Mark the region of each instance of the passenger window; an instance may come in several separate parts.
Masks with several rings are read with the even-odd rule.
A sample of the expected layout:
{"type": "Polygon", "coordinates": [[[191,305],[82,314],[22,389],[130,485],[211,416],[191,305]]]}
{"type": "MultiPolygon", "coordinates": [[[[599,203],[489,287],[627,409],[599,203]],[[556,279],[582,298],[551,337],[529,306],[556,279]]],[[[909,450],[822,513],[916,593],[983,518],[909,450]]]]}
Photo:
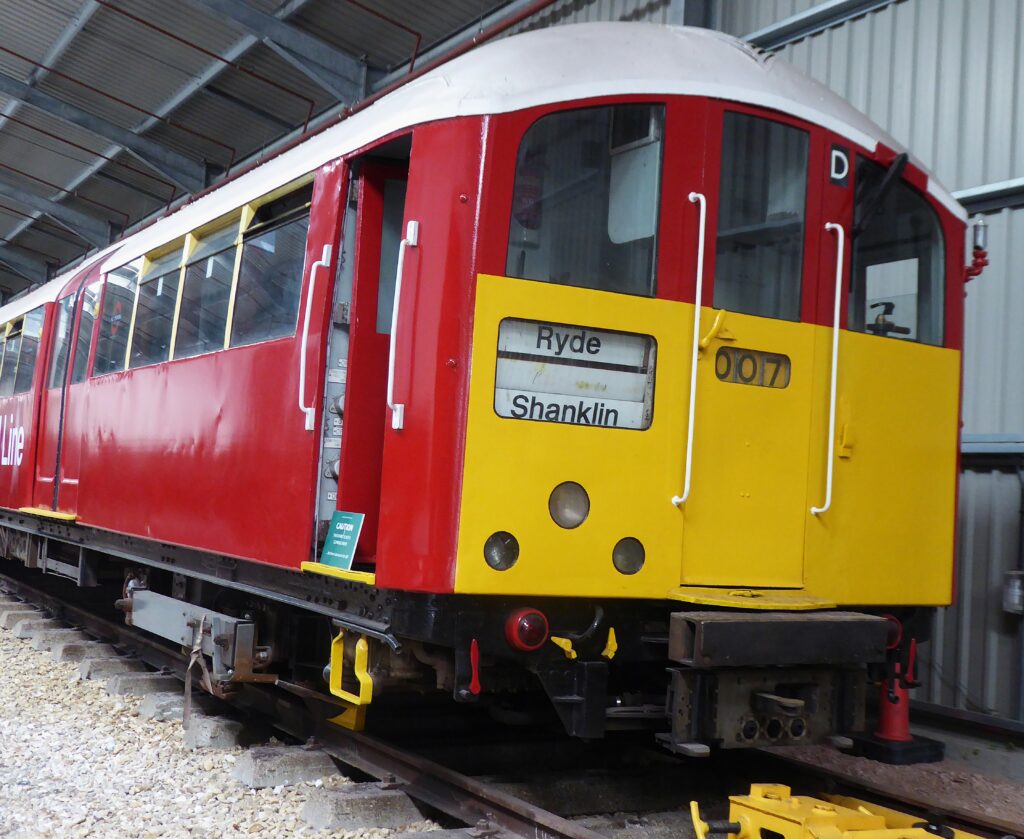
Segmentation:
{"type": "Polygon", "coordinates": [[[303,274],[306,241],[309,224],[309,203],[312,190],[312,186],[260,208],[244,238],[232,320],[230,346],[235,347],[295,334],[303,274]]]}
{"type": "Polygon", "coordinates": [[[101,280],[96,280],[83,290],[78,330],[76,334],[71,380],[71,384],[77,384],[86,378],[94,324],[102,284],[101,280]]]}
{"type": "Polygon", "coordinates": [[[133,308],[138,274],[137,266],[129,264],[108,273],[104,287],[99,334],[93,370],[93,377],[111,372],[123,370],[125,366],[129,327],[133,308]]]}
{"type": "Polygon", "coordinates": [[[541,118],[525,134],[518,153],[506,267],[508,276],[593,289],[650,296],[654,296],[664,116],[663,105],[632,104],[561,112],[541,118]]]}
{"type": "Polygon", "coordinates": [[[14,389],[14,393],[23,393],[32,389],[33,379],[36,364],[44,317],[44,307],[40,306],[30,312],[25,316],[22,334],[22,344],[16,376],[14,389]]]}
{"type": "Polygon", "coordinates": [[[922,196],[902,180],[893,181],[883,194],[878,194],[887,169],[860,157],[857,165],[855,202],[857,223],[853,239],[849,316],[850,330],[940,346],[943,342],[944,294],[944,239],[937,214],[922,196]]]}
{"type": "Polygon", "coordinates": [[[15,382],[22,340],[22,321],[16,321],[9,326],[4,343],[3,356],[0,366],[0,396],[11,396],[14,392],[15,382]]]}
{"type": "Polygon", "coordinates": [[[801,289],[809,140],[807,132],[766,119],[735,113],[724,114],[713,305],[717,308],[754,315],[795,321],[800,319],[801,289]]]}
{"type": "Polygon", "coordinates": [[[150,262],[140,279],[138,297],[132,333],[132,345],[129,360],[129,368],[135,368],[150,365],[168,360],[179,281],[181,257],[180,245],[174,251],[150,262]]]}
{"type": "Polygon", "coordinates": [[[54,334],[54,347],[53,360],[50,372],[49,388],[63,386],[67,369],[71,326],[73,321],[75,304],[75,295],[69,295],[58,302],[57,324],[54,334]]]}
{"type": "Polygon", "coordinates": [[[186,268],[174,350],[174,358],[188,358],[223,348],[235,259],[238,229],[237,220],[234,224],[201,240],[190,258],[186,268]]]}

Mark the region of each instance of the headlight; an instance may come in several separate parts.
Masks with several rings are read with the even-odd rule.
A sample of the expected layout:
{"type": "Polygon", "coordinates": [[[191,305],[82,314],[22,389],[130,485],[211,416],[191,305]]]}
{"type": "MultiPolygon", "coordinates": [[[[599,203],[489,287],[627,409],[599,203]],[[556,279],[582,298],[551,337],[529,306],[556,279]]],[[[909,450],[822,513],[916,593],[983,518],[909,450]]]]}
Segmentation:
{"type": "Polygon", "coordinates": [[[614,568],[624,575],[631,575],[640,571],[644,564],[645,558],[645,551],[641,542],[633,537],[625,537],[618,542],[613,549],[612,556],[614,568]]]}
{"type": "Polygon", "coordinates": [[[486,563],[493,569],[501,571],[507,570],[513,566],[519,557],[519,545],[517,539],[511,534],[505,531],[499,531],[494,533],[486,540],[483,551],[486,563]]]}
{"type": "Polygon", "coordinates": [[[568,480],[556,486],[549,497],[549,511],[552,518],[559,526],[568,529],[577,527],[584,522],[589,513],[590,503],[588,494],[580,484],[568,480]]]}

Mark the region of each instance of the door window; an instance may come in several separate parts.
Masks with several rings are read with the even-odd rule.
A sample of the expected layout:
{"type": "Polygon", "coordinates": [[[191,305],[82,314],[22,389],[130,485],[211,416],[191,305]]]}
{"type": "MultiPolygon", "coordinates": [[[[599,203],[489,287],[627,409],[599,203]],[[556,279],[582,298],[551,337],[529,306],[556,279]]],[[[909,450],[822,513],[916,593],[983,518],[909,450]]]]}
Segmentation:
{"type": "Polygon", "coordinates": [[[651,296],[655,293],[656,246],[661,174],[664,109],[663,105],[631,104],[566,111],[542,117],[524,134],[517,160],[506,268],[508,276],[601,290],[651,296]]]}
{"type": "Polygon", "coordinates": [[[805,131],[770,120],[738,113],[726,113],[724,119],[713,306],[745,314],[799,321],[808,171],[808,135],[805,131]]]}
{"type": "Polygon", "coordinates": [[[75,306],[75,296],[71,295],[60,300],[58,304],[57,324],[54,334],[54,345],[53,360],[50,373],[49,388],[58,387],[63,385],[66,374],[70,344],[70,335],[75,306]]]}
{"type": "Polygon", "coordinates": [[[849,316],[850,330],[941,346],[943,340],[944,240],[937,214],[922,196],[902,180],[894,181],[880,194],[886,169],[861,157],[857,163],[855,201],[857,222],[853,239],[849,316]]]}
{"type": "Polygon", "coordinates": [[[71,379],[71,384],[76,384],[86,379],[93,332],[93,327],[98,306],[102,283],[98,280],[92,283],[83,291],[81,311],[79,318],[79,325],[75,345],[74,356],[71,379]]]}

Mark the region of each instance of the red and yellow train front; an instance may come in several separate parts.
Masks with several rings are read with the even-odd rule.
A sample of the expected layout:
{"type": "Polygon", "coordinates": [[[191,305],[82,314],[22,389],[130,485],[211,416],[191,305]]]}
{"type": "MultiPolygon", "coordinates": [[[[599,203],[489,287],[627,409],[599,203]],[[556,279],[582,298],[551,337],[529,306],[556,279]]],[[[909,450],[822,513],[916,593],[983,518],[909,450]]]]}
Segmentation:
{"type": "Polygon", "coordinates": [[[929,193],[926,175],[882,144],[868,149],[831,130],[767,110],[717,100],[634,97],[541,108],[493,118],[472,336],[472,358],[455,584],[456,593],[601,598],[637,598],[749,609],[806,610],[848,605],[941,605],[951,597],[956,486],[962,298],[962,220],[929,193]]]}

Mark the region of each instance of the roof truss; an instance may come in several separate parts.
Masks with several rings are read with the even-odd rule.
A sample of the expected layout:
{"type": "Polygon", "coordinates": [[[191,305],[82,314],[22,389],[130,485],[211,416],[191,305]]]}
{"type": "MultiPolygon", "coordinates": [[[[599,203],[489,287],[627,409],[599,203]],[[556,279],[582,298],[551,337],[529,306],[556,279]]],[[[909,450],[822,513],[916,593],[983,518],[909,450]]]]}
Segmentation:
{"type": "Polygon", "coordinates": [[[364,61],[288,23],[277,16],[255,9],[243,0],[187,0],[191,5],[215,17],[224,17],[262,40],[281,57],[333,95],[342,102],[351,103],[362,97],[365,91],[367,67],[364,61]]]}

